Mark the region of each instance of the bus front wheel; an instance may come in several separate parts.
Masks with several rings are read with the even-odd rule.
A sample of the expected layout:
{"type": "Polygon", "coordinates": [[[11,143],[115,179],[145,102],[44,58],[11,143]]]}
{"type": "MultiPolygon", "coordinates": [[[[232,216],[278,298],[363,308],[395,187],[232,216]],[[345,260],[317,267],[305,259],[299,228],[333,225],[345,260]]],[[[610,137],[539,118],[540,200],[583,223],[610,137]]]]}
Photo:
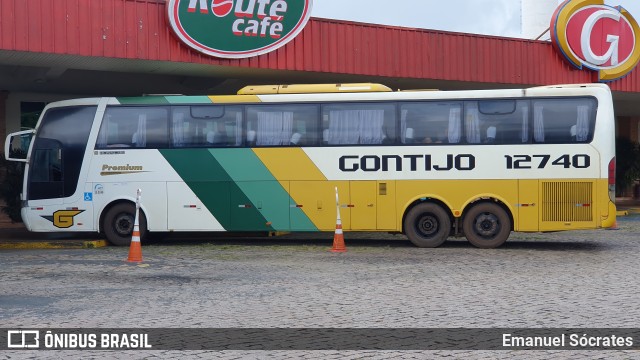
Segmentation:
{"type": "Polygon", "coordinates": [[[405,218],[404,229],[405,227],[405,233],[411,242],[418,247],[427,248],[434,248],[439,246],[447,240],[451,230],[451,221],[449,215],[441,206],[431,203],[423,203],[417,205],[411,209],[405,218]]]}
{"type": "Polygon", "coordinates": [[[508,238],[511,231],[511,223],[508,213],[500,206],[493,203],[481,203],[474,206],[465,214],[463,222],[463,229],[465,236],[470,243],[477,247],[486,249],[500,247],[508,238]]]}
{"type": "MultiPolygon", "coordinates": [[[[119,203],[108,209],[103,219],[102,228],[107,240],[112,244],[118,246],[129,246],[131,241],[134,227],[135,215],[135,205],[131,203],[119,203]]],[[[138,222],[142,241],[146,237],[147,229],[146,218],[143,212],[140,209],[138,222]]]]}

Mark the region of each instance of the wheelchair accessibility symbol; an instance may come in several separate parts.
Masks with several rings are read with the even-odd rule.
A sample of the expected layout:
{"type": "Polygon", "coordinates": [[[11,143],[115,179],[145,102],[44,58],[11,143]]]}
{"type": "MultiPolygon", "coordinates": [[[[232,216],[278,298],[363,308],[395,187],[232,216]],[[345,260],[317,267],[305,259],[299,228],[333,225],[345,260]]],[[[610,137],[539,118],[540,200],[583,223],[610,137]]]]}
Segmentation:
{"type": "Polygon", "coordinates": [[[85,192],[84,195],[84,201],[92,201],[92,195],[94,195],[90,192],[85,192]]]}

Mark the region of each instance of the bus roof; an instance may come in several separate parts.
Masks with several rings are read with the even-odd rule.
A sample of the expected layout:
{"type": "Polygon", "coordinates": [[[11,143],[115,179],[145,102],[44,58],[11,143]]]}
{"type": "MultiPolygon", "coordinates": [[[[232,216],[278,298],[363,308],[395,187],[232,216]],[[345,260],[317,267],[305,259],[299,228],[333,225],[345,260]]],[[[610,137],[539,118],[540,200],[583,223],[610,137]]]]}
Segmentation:
{"type": "Polygon", "coordinates": [[[49,104],[49,107],[80,105],[95,105],[104,100],[109,105],[174,105],[215,104],[301,102],[348,101],[378,101],[464,99],[497,97],[504,98],[516,98],[538,96],[568,96],[594,94],[604,90],[611,92],[606,84],[570,84],[541,86],[524,89],[499,89],[440,91],[432,89],[427,89],[392,91],[389,87],[380,84],[368,83],[352,83],[348,84],[308,84],[247,86],[238,91],[237,95],[214,95],[210,96],[196,95],[155,95],[132,97],[93,98],[65,100],[49,104]]]}

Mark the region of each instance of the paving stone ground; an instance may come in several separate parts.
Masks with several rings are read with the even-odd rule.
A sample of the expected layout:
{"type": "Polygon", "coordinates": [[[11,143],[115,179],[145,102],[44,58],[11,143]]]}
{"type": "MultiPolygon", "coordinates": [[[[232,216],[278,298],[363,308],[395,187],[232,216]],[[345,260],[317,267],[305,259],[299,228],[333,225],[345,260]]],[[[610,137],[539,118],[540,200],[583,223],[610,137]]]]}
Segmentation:
{"type": "MultiPolygon", "coordinates": [[[[416,249],[403,236],[369,233],[346,233],[347,254],[329,253],[333,234],[293,234],[278,238],[252,239],[197,238],[175,239],[143,247],[144,264],[140,266],[124,262],[129,249],[115,247],[75,250],[0,250],[0,328],[335,328],[637,328],[640,317],[640,215],[620,218],[618,231],[581,231],[544,234],[514,234],[503,248],[482,251],[461,240],[450,241],[438,249],[416,249]]],[[[640,356],[639,352],[591,351],[122,351],[56,351],[4,351],[0,359],[47,358],[85,358],[144,359],[148,358],[307,359],[469,358],[475,359],[540,358],[628,359],[640,356]]]]}

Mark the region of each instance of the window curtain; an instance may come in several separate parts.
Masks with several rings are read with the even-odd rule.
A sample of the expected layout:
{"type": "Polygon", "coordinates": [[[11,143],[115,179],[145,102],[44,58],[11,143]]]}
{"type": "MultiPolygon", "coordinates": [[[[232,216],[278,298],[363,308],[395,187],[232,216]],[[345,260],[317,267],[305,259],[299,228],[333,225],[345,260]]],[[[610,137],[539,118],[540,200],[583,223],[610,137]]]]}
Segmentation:
{"type": "MultiPolygon", "coordinates": [[[[292,134],[293,124],[293,112],[258,112],[257,115],[258,120],[257,131],[257,137],[256,144],[269,146],[288,145],[292,134]]],[[[239,130],[240,126],[237,127],[239,130]]]]}
{"type": "Polygon", "coordinates": [[[111,125],[111,115],[106,115],[99,134],[98,145],[98,147],[105,148],[108,144],[108,139],[110,131],[109,132],[111,125]]]}
{"type": "Polygon", "coordinates": [[[138,119],[138,126],[137,131],[135,134],[134,132],[133,141],[132,141],[135,145],[135,147],[146,147],[146,138],[147,138],[146,134],[147,114],[139,114],[138,119]]]}
{"type": "Polygon", "coordinates": [[[384,110],[358,110],[359,114],[360,134],[360,144],[381,144],[385,137],[383,130],[384,116],[384,110]]]}
{"type": "MultiPolygon", "coordinates": [[[[403,109],[402,111],[401,109],[401,132],[400,137],[401,135],[401,140],[403,144],[409,143],[414,139],[407,139],[407,121],[408,111],[407,109],[403,109]]],[[[413,134],[410,135],[413,136],[413,134]]]]}
{"type": "Polygon", "coordinates": [[[528,106],[524,106],[523,108],[522,106],[522,120],[521,139],[522,143],[526,143],[529,141],[528,136],[528,132],[529,128],[528,123],[528,119],[529,111],[528,106]]]}
{"type": "Polygon", "coordinates": [[[544,107],[540,104],[535,104],[534,107],[534,140],[541,143],[545,141],[544,120],[544,112],[543,114],[544,107]]]}
{"type": "Polygon", "coordinates": [[[477,105],[478,104],[470,104],[466,111],[465,126],[465,130],[468,143],[477,144],[481,142],[479,111],[477,105]]]}
{"type": "Polygon", "coordinates": [[[243,140],[242,137],[242,113],[237,111],[236,116],[236,125],[235,123],[236,129],[236,139],[235,146],[239,146],[241,145],[243,140]]]}
{"type": "Polygon", "coordinates": [[[184,113],[175,113],[173,119],[173,130],[172,137],[173,145],[177,147],[184,147],[184,140],[185,136],[184,131],[184,113]]]}
{"type": "Polygon", "coordinates": [[[585,105],[579,105],[577,108],[578,113],[577,114],[577,124],[576,141],[587,141],[589,136],[589,106],[585,105]]]}
{"type": "Polygon", "coordinates": [[[450,108],[449,114],[448,135],[448,143],[459,143],[461,136],[461,109],[458,105],[450,108]]]}
{"type": "Polygon", "coordinates": [[[329,112],[329,121],[328,144],[358,144],[359,136],[359,125],[358,110],[335,110],[329,112]]]}
{"type": "Polygon", "coordinates": [[[384,134],[382,129],[384,121],[384,110],[334,110],[329,112],[329,125],[328,144],[381,144],[384,138],[384,134]]]}

